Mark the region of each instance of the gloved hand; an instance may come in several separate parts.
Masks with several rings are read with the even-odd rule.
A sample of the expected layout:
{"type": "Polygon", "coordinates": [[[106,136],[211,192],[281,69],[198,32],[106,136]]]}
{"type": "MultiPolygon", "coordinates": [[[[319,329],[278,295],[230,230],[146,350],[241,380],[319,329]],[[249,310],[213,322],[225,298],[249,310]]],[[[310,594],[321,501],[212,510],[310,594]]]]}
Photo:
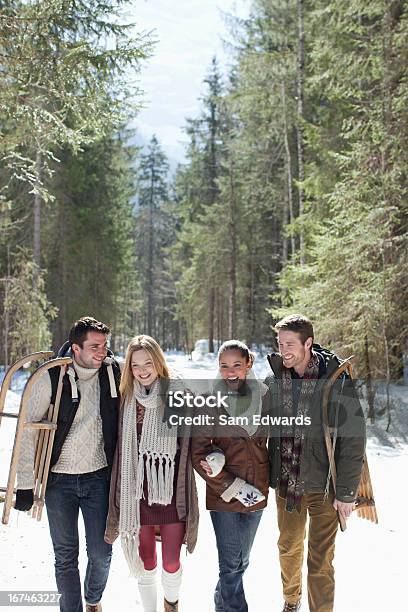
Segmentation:
{"type": "Polygon", "coordinates": [[[238,493],[235,494],[235,498],[239,501],[246,507],[250,507],[264,500],[265,500],[265,496],[258,489],[252,485],[244,481],[238,493]]]}
{"type": "Polygon", "coordinates": [[[212,452],[206,456],[206,460],[209,465],[211,469],[211,474],[207,474],[211,477],[216,477],[222,470],[225,464],[225,456],[223,452],[218,450],[212,452]]]}
{"type": "Polygon", "coordinates": [[[30,510],[33,504],[34,500],[33,489],[18,489],[16,493],[16,498],[14,506],[15,509],[21,511],[26,511],[30,510]]]}

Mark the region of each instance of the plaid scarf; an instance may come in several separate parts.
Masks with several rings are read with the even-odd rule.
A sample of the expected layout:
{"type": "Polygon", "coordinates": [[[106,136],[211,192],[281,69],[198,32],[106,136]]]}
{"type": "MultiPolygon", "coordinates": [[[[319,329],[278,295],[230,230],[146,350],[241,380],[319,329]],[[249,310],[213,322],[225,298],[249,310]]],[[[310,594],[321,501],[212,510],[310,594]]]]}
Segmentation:
{"type": "MultiPolygon", "coordinates": [[[[290,512],[295,509],[300,512],[303,489],[299,480],[300,464],[305,436],[304,426],[296,425],[282,429],[283,436],[281,440],[281,469],[279,489],[279,496],[286,500],[286,510],[290,512]]],[[[319,356],[312,351],[312,356],[305,370],[303,378],[297,382],[301,387],[298,403],[296,417],[302,417],[302,422],[308,416],[310,404],[318,377],[319,369],[319,356]]],[[[282,385],[283,417],[294,417],[293,394],[293,382],[290,369],[283,366],[282,373],[282,385]]]]}

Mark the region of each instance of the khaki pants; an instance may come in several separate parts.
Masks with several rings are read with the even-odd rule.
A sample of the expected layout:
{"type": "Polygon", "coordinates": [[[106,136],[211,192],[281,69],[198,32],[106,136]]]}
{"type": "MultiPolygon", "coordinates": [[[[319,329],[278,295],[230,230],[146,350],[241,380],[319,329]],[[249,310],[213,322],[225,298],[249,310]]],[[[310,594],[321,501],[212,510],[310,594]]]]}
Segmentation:
{"type": "Polygon", "coordinates": [[[334,603],[334,569],[332,563],[334,555],[335,540],[338,524],[337,514],[332,505],[334,496],[330,495],[324,502],[324,493],[303,495],[301,511],[286,512],[285,507],[286,501],[276,495],[278,523],[280,534],[278,543],[284,600],[289,603],[295,603],[301,599],[302,589],[302,569],[307,515],[309,514],[308,549],[307,565],[308,569],[308,599],[310,612],[332,612],[334,603]]]}

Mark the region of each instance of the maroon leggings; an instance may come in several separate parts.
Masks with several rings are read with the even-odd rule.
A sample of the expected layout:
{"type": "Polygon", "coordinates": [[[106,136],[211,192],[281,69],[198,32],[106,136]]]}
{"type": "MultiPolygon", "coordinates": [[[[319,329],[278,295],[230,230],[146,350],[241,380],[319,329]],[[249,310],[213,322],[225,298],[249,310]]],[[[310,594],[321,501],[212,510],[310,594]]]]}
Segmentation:
{"type": "MultiPolygon", "coordinates": [[[[159,526],[162,544],[162,560],[163,568],[169,573],[175,573],[180,567],[180,553],[185,534],[185,523],[173,523],[159,526]]],[[[155,531],[155,526],[145,525],[140,527],[139,542],[139,554],[144,564],[145,570],[152,570],[156,567],[157,561],[155,531]]]]}

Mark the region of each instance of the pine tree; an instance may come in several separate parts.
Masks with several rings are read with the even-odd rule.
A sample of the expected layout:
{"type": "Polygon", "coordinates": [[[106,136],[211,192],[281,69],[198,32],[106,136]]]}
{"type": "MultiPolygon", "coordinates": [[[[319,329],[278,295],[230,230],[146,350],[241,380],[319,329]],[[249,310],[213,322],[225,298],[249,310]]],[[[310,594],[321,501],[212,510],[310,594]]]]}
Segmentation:
{"type": "Polygon", "coordinates": [[[401,366],[401,352],[407,332],[406,310],[402,306],[406,300],[407,211],[404,199],[402,177],[405,173],[404,149],[407,133],[403,108],[406,102],[406,91],[402,84],[406,70],[403,59],[407,53],[407,16],[404,3],[398,2],[387,5],[380,1],[367,4],[356,0],[346,7],[336,2],[316,4],[314,29],[317,34],[313,47],[314,85],[323,95],[325,103],[317,115],[318,123],[313,131],[314,146],[323,162],[314,172],[314,189],[320,200],[309,219],[313,234],[308,254],[311,263],[302,271],[296,266],[288,267],[282,282],[291,294],[297,308],[302,308],[315,318],[321,339],[339,346],[344,352],[357,354],[359,371],[369,377],[390,377],[398,374],[401,366]],[[332,31],[332,37],[323,37],[322,32],[332,31]]]}
{"type": "Polygon", "coordinates": [[[37,269],[35,263],[28,260],[27,255],[21,248],[14,257],[9,269],[10,273],[7,277],[3,279],[5,287],[5,298],[3,304],[3,319],[7,335],[4,342],[4,362],[6,367],[11,363],[24,355],[41,350],[49,350],[51,346],[51,335],[49,331],[49,323],[57,315],[57,310],[51,306],[47,299],[45,292],[43,273],[37,269]],[[26,299],[29,294],[30,299],[26,299]]]}
{"type": "Polygon", "coordinates": [[[147,151],[140,156],[138,176],[136,230],[137,266],[142,279],[143,309],[143,318],[141,328],[151,335],[160,337],[160,318],[162,323],[161,332],[163,332],[164,313],[166,309],[165,288],[165,263],[163,259],[163,253],[172,232],[167,221],[165,206],[169,198],[167,180],[169,165],[156,136],[152,136],[147,151]]]}
{"type": "Polygon", "coordinates": [[[47,185],[53,169],[53,162],[61,147],[68,146],[74,151],[119,118],[129,90],[123,77],[124,71],[129,68],[138,69],[140,60],[145,54],[146,46],[138,36],[132,35],[130,26],[120,22],[120,2],[82,0],[78,2],[53,0],[44,0],[25,3],[9,0],[3,4],[0,15],[0,37],[2,41],[2,83],[0,98],[5,129],[1,156],[8,170],[8,183],[22,180],[33,197],[33,254],[37,266],[41,266],[41,204],[53,197],[47,185]]]}
{"type": "MultiPolygon", "coordinates": [[[[73,156],[82,161],[95,142],[104,137],[109,140],[124,120],[128,120],[136,108],[133,88],[128,85],[130,72],[138,70],[142,59],[150,52],[149,41],[135,33],[132,25],[124,22],[120,14],[126,3],[121,0],[36,0],[28,3],[15,0],[7,0],[0,6],[0,48],[2,69],[0,79],[0,184],[1,228],[7,231],[0,243],[3,256],[8,250],[12,259],[19,244],[27,245],[27,263],[34,258],[33,288],[41,279],[40,268],[53,260],[54,221],[58,217],[61,230],[57,235],[63,234],[64,218],[73,219],[74,211],[69,209],[71,184],[61,193],[62,175],[71,171],[73,156]]],[[[66,280],[71,273],[65,259],[61,254],[61,271],[66,297],[60,299],[62,292],[51,290],[62,310],[61,322],[66,328],[76,307],[69,308],[70,290],[75,283],[66,280]]],[[[54,278],[45,275],[46,286],[56,285],[54,278]]],[[[86,301],[77,299],[77,309],[86,301]]],[[[93,291],[93,298],[100,293],[100,289],[93,291]]],[[[3,265],[0,274],[7,273],[3,265]]],[[[0,300],[6,298],[2,290],[0,300]]]]}
{"type": "MultiPolygon", "coordinates": [[[[179,303],[177,316],[183,322],[185,341],[190,350],[197,334],[208,338],[210,352],[214,352],[214,338],[224,334],[224,325],[219,325],[222,315],[220,306],[225,303],[223,284],[219,282],[219,255],[223,242],[223,237],[220,233],[219,182],[222,171],[223,139],[224,129],[222,111],[222,82],[216,58],[214,58],[204,82],[206,86],[206,92],[202,100],[202,110],[199,117],[189,120],[186,129],[190,142],[187,154],[188,163],[178,171],[175,183],[176,198],[178,205],[175,213],[180,222],[180,230],[177,237],[182,244],[181,250],[185,258],[182,265],[172,264],[173,276],[179,303]]],[[[174,257],[179,257],[180,250],[177,246],[174,251],[174,257]]]]}
{"type": "Polygon", "coordinates": [[[132,200],[135,196],[134,171],[135,149],[126,143],[131,134],[123,129],[118,133],[114,132],[89,145],[77,156],[66,150],[61,165],[56,175],[55,187],[58,198],[45,226],[46,234],[55,236],[47,251],[45,263],[48,273],[46,286],[49,297],[59,309],[59,315],[53,326],[55,345],[60,345],[65,339],[66,332],[73,320],[85,314],[90,314],[112,325],[118,338],[117,343],[124,343],[123,336],[133,332],[131,313],[135,311],[137,280],[134,273],[134,224],[132,200]]]}

